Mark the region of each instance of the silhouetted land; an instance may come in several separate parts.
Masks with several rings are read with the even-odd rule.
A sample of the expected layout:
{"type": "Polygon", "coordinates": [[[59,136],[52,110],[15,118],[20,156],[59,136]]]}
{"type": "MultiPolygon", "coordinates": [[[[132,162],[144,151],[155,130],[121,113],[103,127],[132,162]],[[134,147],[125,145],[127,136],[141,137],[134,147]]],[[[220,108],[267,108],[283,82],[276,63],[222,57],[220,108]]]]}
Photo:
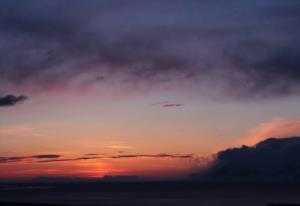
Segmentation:
{"type": "MultiPolygon", "coordinates": [[[[0,184],[0,205],[15,205],[15,203],[34,203],[38,205],[52,204],[57,205],[79,205],[90,206],[97,205],[110,206],[129,205],[158,206],[179,205],[188,206],[193,205],[202,206],[257,206],[296,205],[300,205],[300,183],[218,183],[196,182],[179,182],[101,182],[69,183],[28,183],[0,184]]],[[[32,204],[18,204],[21,206],[35,206],[32,204]]]]}

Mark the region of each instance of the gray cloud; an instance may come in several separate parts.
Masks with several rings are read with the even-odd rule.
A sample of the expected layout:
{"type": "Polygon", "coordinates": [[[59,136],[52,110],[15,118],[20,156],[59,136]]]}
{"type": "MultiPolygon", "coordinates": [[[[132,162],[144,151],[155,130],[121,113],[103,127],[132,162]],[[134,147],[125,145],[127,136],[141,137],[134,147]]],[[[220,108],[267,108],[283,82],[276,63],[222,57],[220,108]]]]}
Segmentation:
{"type": "Polygon", "coordinates": [[[18,90],[31,92],[35,90],[46,91],[85,85],[112,84],[116,83],[137,85],[144,84],[162,85],[174,81],[179,88],[183,82],[191,82],[197,90],[209,93],[215,89],[232,98],[253,98],[276,97],[299,94],[300,73],[299,69],[300,46],[297,40],[300,33],[298,25],[300,18],[300,1],[228,1],[224,2],[194,1],[113,1],[77,1],[49,0],[37,1],[31,0],[21,3],[13,0],[0,2],[0,38],[0,85],[3,90],[18,90]]]}

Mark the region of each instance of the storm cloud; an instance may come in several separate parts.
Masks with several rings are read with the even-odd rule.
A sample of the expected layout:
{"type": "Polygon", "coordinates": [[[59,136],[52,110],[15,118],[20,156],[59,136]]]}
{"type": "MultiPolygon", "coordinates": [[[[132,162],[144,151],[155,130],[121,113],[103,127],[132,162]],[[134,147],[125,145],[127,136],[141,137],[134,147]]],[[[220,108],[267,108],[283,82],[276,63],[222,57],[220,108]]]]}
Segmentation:
{"type": "Polygon", "coordinates": [[[256,181],[260,180],[265,181],[290,181],[299,180],[300,176],[300,137],[290,137],[281,139],[271,138],[260,142],[252,147],[244,146],[237,148],[232,148],[219,152],[210,167],[207,169],[198,173],[191,175],[192,179],[220,181],[230,181],[234,180],[239,181],[256,181]]]}
{"type": "Polygon", "coordinates": [[[300,18],[300,1],[276,1],[272,0],[211,2],[207,1],[99,1],[33,0],[23,1],[7,0],[0,3],[0,88],[4,91],[43,92],[90,86],[97,89],[101,88],[105,85],[136,85],[133,88],[172,85],[181,89],[183,82],[188,82],[198,92],[210,93],[214,90],[222,95],[230,98],[277,97],[299,94],[300,86],[300,45],[298,39],[300,29],[298,25],[300,18]]]}

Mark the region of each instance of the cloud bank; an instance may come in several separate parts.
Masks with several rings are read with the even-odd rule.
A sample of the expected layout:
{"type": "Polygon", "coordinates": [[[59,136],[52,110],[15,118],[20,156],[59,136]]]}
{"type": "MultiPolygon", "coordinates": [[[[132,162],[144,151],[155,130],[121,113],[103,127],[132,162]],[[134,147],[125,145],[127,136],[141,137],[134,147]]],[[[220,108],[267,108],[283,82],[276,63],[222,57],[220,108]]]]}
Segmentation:
{"type": "Polygon", "coordinates": [[[89,0],[85,1],[45,0],[30,0],[21,3],[15,0],[5,0],[0,2],[0,88],[4,91],[38,92],[59,91],[66,89],[91,87],[97,90],[117,87],[123,89],[126,85],[135,90],[142,88],[163,87],[170,84],[175,88],[181,88],[186,84],[192,84],[188,87],[200,93],[220,93],[227,98],[247,98],[278,97],[299,94],[300,86],[300,45],[298,39],[300,32],[298,24],[300,17],[300,1],[267,0],[214,2],[208,1],[118,1],[99,1],[89,0]]]}
{"type": "Polygon", "coordinates": [[[270,138],[260,142],[253,147],[244,146],[237,148],[232,148],[221,151],[217,154],[215,159],[210,167],[202,172],[191,175],[191,179],[197,179],[211,181],[294,181],[300,179],[300,137],[291,137],[282,139],[270,138]]]}

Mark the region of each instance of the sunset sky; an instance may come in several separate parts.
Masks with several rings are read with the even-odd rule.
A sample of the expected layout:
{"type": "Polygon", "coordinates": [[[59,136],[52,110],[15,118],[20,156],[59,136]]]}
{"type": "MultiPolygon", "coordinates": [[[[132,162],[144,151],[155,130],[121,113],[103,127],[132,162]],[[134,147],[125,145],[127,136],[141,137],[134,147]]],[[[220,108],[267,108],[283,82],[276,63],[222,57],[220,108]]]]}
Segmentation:
{"type": "Polygon", "coordinates": [[[25,0],[1,0],[0,8],[0,179],[28,178],[40,176],[70,176],[99,178],[105,175],[137,175],[151,177],[174,177],[187,175],[206,166],[216,152],[226,148],[243,145],[252,145],[268,137],[287,137],[300,135],[300,26],[300,1],[294,0],[231,0],[227,1],[169,0],[140,1],[130,0],[25,0]]]}

